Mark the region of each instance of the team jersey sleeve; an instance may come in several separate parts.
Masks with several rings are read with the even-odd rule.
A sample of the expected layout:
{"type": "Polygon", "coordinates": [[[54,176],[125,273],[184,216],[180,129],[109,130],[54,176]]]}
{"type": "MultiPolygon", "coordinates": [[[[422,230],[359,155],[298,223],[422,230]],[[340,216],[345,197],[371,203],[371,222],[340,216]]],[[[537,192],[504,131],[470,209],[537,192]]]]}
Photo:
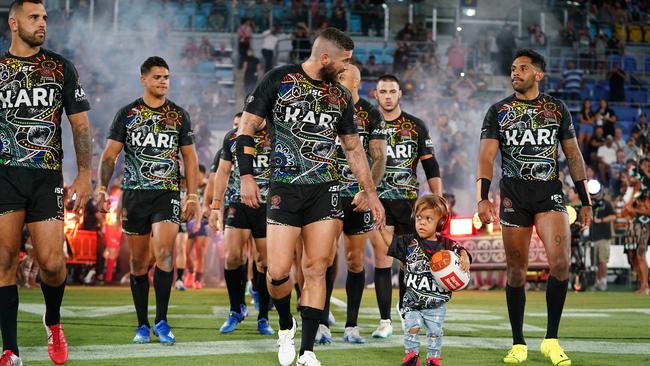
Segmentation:
{"type": "Polygon", "coordinates": [[[122,143],[126,143],[126,138],[127,132],[125,120],[126,118],[126,112],[127,108],[121,108],[116,114],[111,125],[108,136],[107,138],[113,140],[118,141],[122,143]]]}
{"type": "Polygon", "coordinates": [[[407,248],[410,242],[414,239],[414,235],[393,235],[393,239],[388,249],[388,255],[397,259],[402,262],[406,262],[407,252],[407,248]]]}
{"type": "Polygon", "coordinates": [[[467,253],[471,264],[473,260],[472,256],[469,251],[465,248],[459,243],[458,242],[448,238],[444,238],[444,246],[446,250],[449,250],[454,252],[460,255],[463,250],[467,253]]]}
{"type": "Polygon", "coordinates": [[[354,114],[355,112],[353,103],[351,97],[348,96],[347,101],[347,105],[341,116],[341,118],[337,126],[337,135],[353,135],[358,133],[356,125],[354,121],[354,114]]]}
{"type": "Polygon", "coordinates": [[[179,145],[182,146],[190,145],[194,144],[194,135],[191,124],[191,120],[188,112],[183,110],[183,122],[180,128],[179,135],[179,145]]]}
{"type": "Polygon", "coordinates": [[[368,113],[370,123],[369,140],[386,140],[385,127],[385,122],[383,117],[379,111],[375,108],[371,106],[369,109],[369,115],[368,113]]]}
{"type": "Polygon", "coordinates": [[[283,73],[282,68],[277,68],[266,73],[261,81],[257,85],[251,94],[247,98],[244,109],[247,112],[263,118],[266,118],[271,112],[275,103],[278,93],[281,80],[283,73]]]}
{"type": "Polygon", "coordinates": [[[558,137],[560,141],[575,138],[576,135],[575,132],[571,115],[567,107],[564,103],[560,101],[561,109],[561,116],[560,127],[558,133],[558,137]]]}
{"type": "Polygon", "coordinates": [[[432,140],[429,135],[428,130],[422,121],[417,123],[418,133],[418,157],[422,157],[425,156],[430,155],[434,156],[434,149],[432,140]]]}
{"type": "Polygon", "coordinates": [[[221,157],[222,151],[221,147],[216,153],[213,159],[212,163],[210,167],[210,171],[211,173],[215,173],[218,169],[219,163],[221,157]]]}
{"type": "MultiPolygon", "coordinates": [[[[221,156],[220,158],[226,161],[233,162],[234,158],[231,150],[231,139],[232,133],[230,132],[225,135],[222,146],[221,151],[221,156]]],[[[235,142],[233,141],[232,141],[233,144],[235,142]]]]}
{"type": "Polygon", "coordinates": [[[499,139],[500,135],[499,130],[499,124],[497,119],[497,115],[495,106],[491,106],[487,112],[483,122],[481,133],[481,139],[499,139]]]}
{"type": "Polygon", "coordinates": [[[64,80],[62,93],[63,105],[67,115],[70,115],[90,110],[90,105],[84,90],[80,83],[77,70],[72,63],[67,60],[64,60],[64,80]]]}

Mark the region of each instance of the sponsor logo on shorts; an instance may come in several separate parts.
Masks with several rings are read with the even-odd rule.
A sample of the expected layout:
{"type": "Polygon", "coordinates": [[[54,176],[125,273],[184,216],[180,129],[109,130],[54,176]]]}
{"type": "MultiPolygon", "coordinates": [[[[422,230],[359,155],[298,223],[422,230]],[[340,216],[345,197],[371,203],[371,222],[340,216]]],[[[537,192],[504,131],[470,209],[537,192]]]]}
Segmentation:
{"type": "Polygon", "coordinates": [[[507,212],[512,213],[516,211],[512,208],[512,201],[508,197],[504,197],[506,198],[503,198],[503,202],[504,212],[507,212]]]}
{"type": "Polygon", "coordinates": [[[281,199],[282,198],[278,195],[274,195],[270,197],[269,202],[271,206],[270,205],[270,209],[280,209],[281,199]]]}
{"type": "Polygon", "coordinates": [[[561,194],[554,194],[551,196],[551,200],[558,204],[563,204],[563,198],[561,194]]]}
{"type": "Polygon", "coordinates": [[[370,224],[371,220],[371,216],[370,212],[365,212],[363,216],[364,223],[367,225],[368,224],[370,224]]]}

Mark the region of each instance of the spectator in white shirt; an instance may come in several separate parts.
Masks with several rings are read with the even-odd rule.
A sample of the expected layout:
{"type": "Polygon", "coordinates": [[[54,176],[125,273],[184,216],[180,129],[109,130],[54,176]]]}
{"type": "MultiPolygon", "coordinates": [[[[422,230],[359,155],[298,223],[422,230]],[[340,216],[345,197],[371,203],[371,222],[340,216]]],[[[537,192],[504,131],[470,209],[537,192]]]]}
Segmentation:
{"type": "Polygon", "coordinates": [[[607,182],[608,178],[607,172],[610,170],[610,166],[616,161],[616,148],[613,143],[613,137],[608,134],[604,145],[598,148],[597,157],[598,155],[598,164],[600,175],[600,177],[603,182],[607,182]]]}

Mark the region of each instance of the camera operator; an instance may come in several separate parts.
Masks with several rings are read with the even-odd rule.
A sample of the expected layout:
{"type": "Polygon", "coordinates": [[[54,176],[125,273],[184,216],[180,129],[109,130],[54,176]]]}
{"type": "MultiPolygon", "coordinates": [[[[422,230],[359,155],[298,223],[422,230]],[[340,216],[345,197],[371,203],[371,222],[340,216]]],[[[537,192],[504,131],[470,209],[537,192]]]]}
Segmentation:
{"type": "Polygon", "coordinates": [[[597,265],[596,281],[591,290],[607,291],[607,264],[609,260],[610,252],[610,246],[612,242],[612,224],[616,219],[616,215],[610,202],[604,197],[603,188],[597,181],[592,181],[589,188],[592,196],[592,200],[594,212],[594,219],[591,225],[589,239],[593,243],[594,257],[594,261],[597,265]]]}

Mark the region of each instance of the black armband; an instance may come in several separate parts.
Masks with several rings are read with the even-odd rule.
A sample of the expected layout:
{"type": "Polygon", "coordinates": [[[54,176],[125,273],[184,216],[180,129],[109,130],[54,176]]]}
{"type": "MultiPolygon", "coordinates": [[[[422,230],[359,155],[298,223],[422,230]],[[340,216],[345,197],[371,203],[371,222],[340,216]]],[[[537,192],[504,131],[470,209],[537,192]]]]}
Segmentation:
{"type": "Polygon", "coordinates": [[[440,177],[440,170],[439,165],[435,157],[435,156],[432,157],[427,159],[421,160],[422,166],[425,173],[427,179],[436,178],[440,177]]]}
{"type": "Polygon", "coordinates": [[[477,186],[477,193],[479,196],[477,197],[477,201],[489,200],[489,194],[491,182],[491,180],[486,178],[480,178],[476,180],[477,186]]]}
{"type": "Polygon", "coordinates": [[[255,154],[254,141],[253,137],[248,135],[239,135],[236,139],[236,157],[240,174],[240,176],[248,175],[249,174],[253,175],[253,158],[255,154]]]}
{"type": "Polygon", "coordinates": [[[579,197],[583,206],[592,206],[591,198],[587,190],[587,181],[588,180],[585,179],[575,182],[575,187],[579,197]]]}

